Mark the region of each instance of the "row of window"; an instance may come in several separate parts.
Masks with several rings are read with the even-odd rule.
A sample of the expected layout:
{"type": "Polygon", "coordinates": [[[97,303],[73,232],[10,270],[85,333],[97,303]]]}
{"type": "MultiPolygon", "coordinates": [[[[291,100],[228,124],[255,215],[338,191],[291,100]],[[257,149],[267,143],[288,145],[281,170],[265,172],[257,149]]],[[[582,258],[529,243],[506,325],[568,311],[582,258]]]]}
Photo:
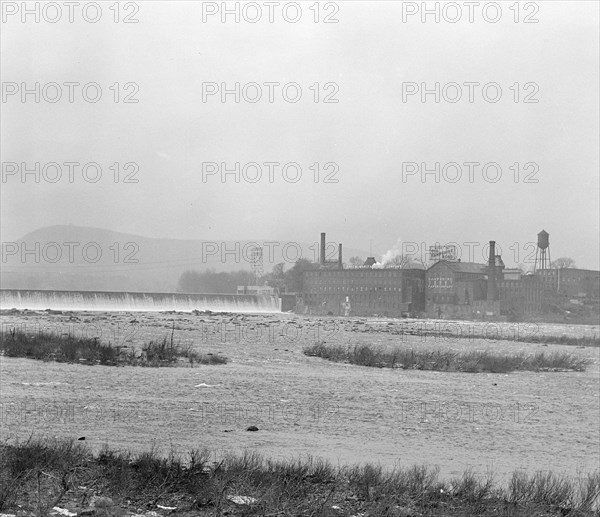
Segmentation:
{"type": "Polygon", "coordinates": [[[458,299],[457,295],[453,294],[436,294],[432,295],[431,300],[434,303],[445,303],[452,304],[457,303],[458,299]]]}
{"type": "MultiPolygon", "coordinates": [[[[386,300],[378,299],[372,299],[366,295],[356,295],[350,300],[353,310],[364,308],[380,308],[403,309],[407,307],[407,303],[398,302],[394,301],[390,302],[386,300]]],[[[312,305],[320,305],[324,302],[315,295],[307,297],[306,302],[312,305]]]]}
{"type": "Polygon", "coordinates": [[[312,287],[312,286],[307,290],[312,293],[317,292],[325,293],[338,292],[372,292],[377,291],[396,292],[400,292],[403,290],[399,287],[389,287],[385,286],[373,287],[360,287],[356,286],[347,288],[339,287],[320,286],[312,287]]]}
{"type": "Polygon", "coordinates": [[[354,287],[367,289],[375,287],[375,288],[382,287],[397,287],[399,290],[403,284],[400,282],[387,282],[377,281],[369,283],[345,282],[321,282],[315,283],[309,282],[305,283],[307,289],[311,289],[325,287],[325,288],[338,287],[345,287],[347,288],[354,287]]]}
{"type": "Polygon", "coordinates": [[[429,280],[428,284],[429,288],[435,288],[439,287],[448,288],[452,288],[453,286],[453,282],[451,278],[429,278],[429,280]]]}
{"type": "MultiPolygon", "coordinates": [[[[371,277],[383,278],[395,276],[401,278],[403,275],[403,271],[398,269],[390,269],[386,270],[374,269],[366,269],[363,271],[353,271],[344,275],[345,277],[353,279],[358,277],[362,278],[371,277]]],[[[333,277],[340,278],[340,271],[316,271],[307,273],[312,276],[329,277],[333,277]]]]}

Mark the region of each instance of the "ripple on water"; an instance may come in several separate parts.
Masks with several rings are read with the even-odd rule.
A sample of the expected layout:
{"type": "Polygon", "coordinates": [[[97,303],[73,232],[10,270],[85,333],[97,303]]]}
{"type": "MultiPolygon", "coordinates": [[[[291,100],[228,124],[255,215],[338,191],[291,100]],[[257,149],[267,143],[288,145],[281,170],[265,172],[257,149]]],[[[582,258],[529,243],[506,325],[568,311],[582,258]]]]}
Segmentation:
{"type": "MultiPolygon", "coordinates": [[[[172,319],[187,330],[176,331],[175,336],[204,352],[219,352],[231,359],[229,364],[179,368],[94,367],[3,358],[0,364],[3,413],[2,432],[26,436],[32,431],[62,436],[86,435],[86,443],[142,450],[153,444],[167,452],[171,447],[181,451],[205,446],[220,454],[250,449],[278,458],[309,454],[341,463],[374,461],[386,465],[424,463],[439,465],[443,475],[459,475],[467,466],[483,472],[492,467],[500,477],[520,467],[529,470],[549,469],[573,473],[580,467],[592,470],[600,461],[597,445],[600,439],[598,394],[600,389],[598,349],[550,345],[543,350],[563,350],[592,359],[593,363],[586,372],[471,374],[375,369],[335,363],[302,355],[302,347],[315,341],[315,331],[332,321],[293,317],[295,326],[303,330],[294,341],[273,332],[264,332],[261,339],[249,341],[206,331],[206,324],[215,326],[236,320],[235,316],[194,319],[188,314],[167,315],[138,313],[135,331],[125,336],[129,344],[138,345],[149,339],[162,338],[172,319]],[[251,434],[244,429],[255,424],[260,430],[251,434]]],[[[508,353],[539,351],[539,345],[479,340],[424,341],[418,336],[398,336],[386,330],[394,325],[375,325],[385,331],[362,332],[370,323],[343,322],[327,336],[327,343],[446,347],[458,351],[470,349],[498,349],[508,353]]],[[[245,315],[243,323],[278,328],[292,318],[245,315]]],[[[116,314],[102,321],[112,329],[125,328],[132,315],[116,314]]],[[[40,315],[42,322],[56,321],[59,316],[40,315]]],[[[84,319],[71,325],[87,325],[84,319]]]]}

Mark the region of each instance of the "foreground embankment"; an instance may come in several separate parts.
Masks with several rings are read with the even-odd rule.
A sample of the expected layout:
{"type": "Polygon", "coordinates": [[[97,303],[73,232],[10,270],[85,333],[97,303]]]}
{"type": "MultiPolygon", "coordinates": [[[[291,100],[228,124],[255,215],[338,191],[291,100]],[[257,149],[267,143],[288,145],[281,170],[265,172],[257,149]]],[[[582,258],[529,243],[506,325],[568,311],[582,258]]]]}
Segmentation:
{"type": "MultiPolygon", "coordinates": [[[[290,315],[199,314],[185,313],[33,312],[5,315],[2,323],[33,331],[39,330],[75,336],[99,337],[100,341],[140,351],[146,343],[172,337],[184,349],[205,355],[211,353],[228,359],[227,364],[191,364],[186,360],[178,368],[142,368],[134,365],[106,366],[0,357],[1,402],[0,429],[4,438],[26,440],[31,433],[47,433],[59,437],[86,437],[85,443],[96,454],[105,446],[139,453],[150,447],[185,452],[197,448],[210,448],[216,462],[231,454],[259,453],[265,457],[283,461],[309,455],[322,458],[337,466],[370,463],[391,469],[396,465],[426,464],[440,469],[440,479],[457,479],[469,468],[480,474],[493,469],[499,486],[508,486],[513,472],[555,471],[558,475],[594,471],[600,462],[598,422],[600,418],[600,348],[593,346],[435,335],[403,332],[412,326],[445,324],[441,322],[361,319],[305,318],[290,315]],[[385,352],[401,346],[418,352],[435,349],[445,354],[484,353],[513,357],[564,354],[586,362],[585,371],[512,371],[504,373],[381,368],[334,362],[304,355],[303,349],[320,342],[334,346],[365,346],[385,352]],[[258,431],[246,432],[253,425],[258,431]]],[[[599,328],[550,327],[539,332],[592,338],[599,328]]]]}
{"type": "Polygon", "coordinates": [[[285,516],[364,516],[381,517],[436,516],[455,517],[504,515],[513,517],[560,516],[582,517],[599,515],[600,471],[573,479],[550,472],[538,472],[532,475],[518,471],[513,473],[507,486],[501,487],[494,482],[493,473],[481,477],[468,470],[454,479],[440,480],[437,469],[421,466],[388,470],[373,464],[336,467],[327,462],[312,458],[281,461],[266,459],[255,453],[226,457],[219,462],[211,462],[210,450],[192,449],[184,459],[175,455],[161,456],[152,451],[136,454],[106,448],[95,454],[75,441],[30,438],[27,442],[0,445],[0,510],[21,516],[66,515],[176,515],[285,516]]]}

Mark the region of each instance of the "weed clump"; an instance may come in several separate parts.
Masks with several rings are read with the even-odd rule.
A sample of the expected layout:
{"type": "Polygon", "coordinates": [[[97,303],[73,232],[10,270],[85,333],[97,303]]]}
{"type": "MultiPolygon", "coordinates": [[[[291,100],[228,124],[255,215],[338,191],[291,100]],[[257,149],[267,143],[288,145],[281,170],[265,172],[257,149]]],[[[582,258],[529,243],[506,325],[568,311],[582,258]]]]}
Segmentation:
{"type": "Polygon", "coordinates": [[[0,353],[7,357],[22,357],[46,361],[51,361],[92,365],[121,366],[126,365],[152,367],[175,366],[188,363],[192,366],[196,364],[214,365],[227,363],[227,358],[218,354],[200,353],[193,349],[192,345],[183,346],[173,341],[173,333],[169,339],[166,335],[160,342],[152,340],[142,345],[140,350],[122,347],[115,347],[108,343],[102,343],[96,338],[75,337],[71,335],[62,335],[45,332],[40,332],[29,334],[17,329],[3,331],[0,335],[0,353]]]}
{"type": "Polygon", "coordinates": [[[577,357],[567,353],[538,353],[534,355],[527,355],[522,353],[510,355],[501,355],[492,353],[488,351],[477,351],[462,353],[458,353],[448,350],[424,350],[406,349],[397,347],[391,350],[380,350],[368,345],[341,346],[317,343],[309,347],[305,347],[303,351],[305,355],[324,358],[336,362],[346,362],[352,364],[372,367],[429,370],[440,371],[505,373],[515,371],[584,371],[588,363],[587,359],[577,357]]]}
{"type": "Polygon", "coordinates": [[[600,472],[596,471],[573,479],[550,472],[514,473],[506,487],[497,486],[491,472],[482,477],[467,469],[460,477],[447,481],[440,479],[438,469],[420,465],[388,471],[378,465],[369,464],[337,467],[323,460],[312,458],[285,460],[266,459],[255,452],[225,456],[219,461],[210,461],[213,456],[209,449],[196,449],[181,457],[172,452],[164,456],[154,450],[138,453],[103,448],[95,454],[72,440],[30,439],[26,443],[0,444],[0,511],[26,511],[44,516],[56,505],[79,513],[92,503],[96,509],[122,515],[122,507],[176,507],[178,512],[206,515],[250,515],[305,516],[371,515],[376,517],[418,515],[454,517],[505,515],[514,517],[549,516],[597,516],[600,502],[600,472]]]}

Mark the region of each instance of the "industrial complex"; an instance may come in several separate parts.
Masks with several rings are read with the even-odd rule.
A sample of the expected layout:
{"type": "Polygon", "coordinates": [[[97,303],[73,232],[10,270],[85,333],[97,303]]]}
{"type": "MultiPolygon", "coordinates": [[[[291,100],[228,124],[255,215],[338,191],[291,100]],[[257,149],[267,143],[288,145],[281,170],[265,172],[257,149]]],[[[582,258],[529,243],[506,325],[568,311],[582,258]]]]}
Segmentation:
{"type": "Polygon", "coordinates": [[[538,235],[538,249],[534,271],[527,274],[517,269],[506,269],[493,241],[489,241],[489,258],[487,264],[466,262],[447,256],[428,267],[378,267],[374,257],[368,257],[362,267],[346,268],[342,260],[342,247],[340,243],[337,261],[328,261],[325,257],[326,235],[321,233],[320,259],[318,269],[303,272],[302,292],[295,295],[295,310],[299,313],[329,315],[402,317],[413,316],[424,316],[436,318],[449,318],[513,320],[549,311],[554,306],[567,304],[598,308],[600,296],[600,271],[569,268],[556,269],[551,267],[549,257],[549,234],[542,230],[538,235]]]}

